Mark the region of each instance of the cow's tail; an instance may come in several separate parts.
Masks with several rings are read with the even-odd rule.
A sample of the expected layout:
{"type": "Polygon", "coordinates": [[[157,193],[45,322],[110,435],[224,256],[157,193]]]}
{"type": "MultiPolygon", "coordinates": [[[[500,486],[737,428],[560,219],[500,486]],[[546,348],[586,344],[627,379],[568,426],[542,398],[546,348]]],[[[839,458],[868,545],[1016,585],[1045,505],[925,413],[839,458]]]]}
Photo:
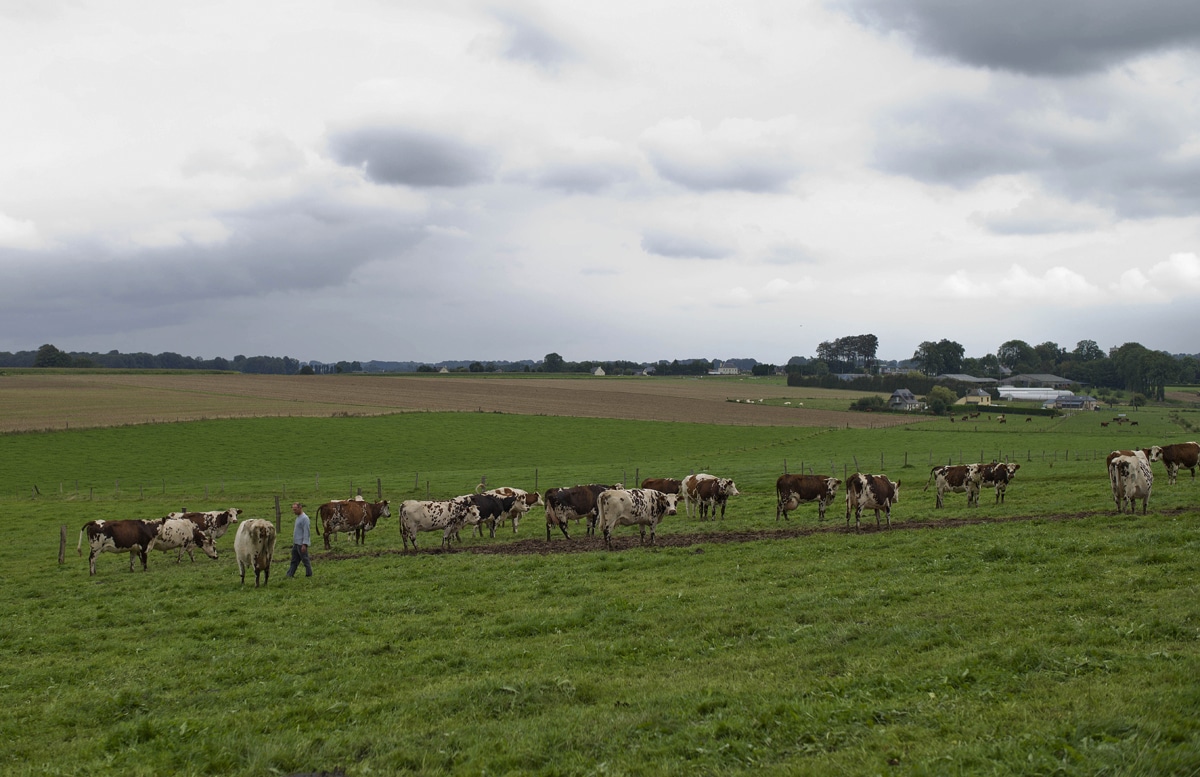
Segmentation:
{"type": "Polygon", "coordinates": [[[934,466],[931,470],[929,478],[923,490],[923,491],[927,491],[933,480],[935,474],[938,468],[934,466]]]}

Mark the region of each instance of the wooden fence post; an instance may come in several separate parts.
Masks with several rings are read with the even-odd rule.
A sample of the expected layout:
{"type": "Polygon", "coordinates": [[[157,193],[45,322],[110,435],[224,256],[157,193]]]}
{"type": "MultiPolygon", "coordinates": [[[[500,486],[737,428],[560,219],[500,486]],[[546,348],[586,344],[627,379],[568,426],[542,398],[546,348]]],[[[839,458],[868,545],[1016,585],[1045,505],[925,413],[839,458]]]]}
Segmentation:
{"type": "Polygon", "coordinates": [[[382,501],[382,493],[381,478],[377,477],[377,502],[382,501]]]}
{"type": "Polygon", "coordinates": [[[65,563],[65,552],[67,541],[67,533],[68,529],[67,525],[64,524],[60,526],[60,543],[58,564],[62,564],[65,563]]]}
{"type": "Polygon", "coordinates": [[[281,517],[280,502],[280,498],[277,494],[274,498],[275,520],[277,535],[280,530],[281,517]]]}

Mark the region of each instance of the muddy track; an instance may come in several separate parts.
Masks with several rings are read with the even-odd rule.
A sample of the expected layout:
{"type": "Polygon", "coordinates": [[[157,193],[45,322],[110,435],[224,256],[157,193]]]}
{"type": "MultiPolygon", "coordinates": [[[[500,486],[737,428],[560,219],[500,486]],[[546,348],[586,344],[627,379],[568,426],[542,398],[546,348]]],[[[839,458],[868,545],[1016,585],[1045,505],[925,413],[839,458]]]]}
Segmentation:
{"type": "MultiPolygon", "coordinates": [[[[423,547],[416,552],[426,554],[463,553],[512,556],[602,552],[606,550],[602,537],[582,535],[582,525],[578,534],[567,540],[557,530],[548,543],[544,537],[468,546],[447,551],[436,546],[441,541],[436,533],[427,533],[428,539],[422,538],[423,547]]],[[[772,529],[719,531],[699,533],[676,533],[658,536],[656,547],[697,547],[696,552],[703,552],[703,545],[774,540],[784,540],[824,533],[855,534],[854,528],[835,520],[821,525],[772,529]]],[[[1037,521],[1061,522],[1097,517],[1118,517],[1110,511],[1080,511],[1082,512],[979,518],[895,522],[890,529],[885,525],[881,528],[863,522],[861,534],[893,531],[949,529],[980,524],[1037,521]]],[[[339,561],[359,558],[409,554],[413,552],[394,548],[347,553],[332,551],[314,554],[314,558],[323,561],[339,561]]],[[[639,548],[639,539],[632,529],[627,528],[620,534],[613,537],[614,551],[639,548]]],[[[1155,513],[1164,517],[1184,515],[1195,511],[1181,508],[1155,513]]]]}

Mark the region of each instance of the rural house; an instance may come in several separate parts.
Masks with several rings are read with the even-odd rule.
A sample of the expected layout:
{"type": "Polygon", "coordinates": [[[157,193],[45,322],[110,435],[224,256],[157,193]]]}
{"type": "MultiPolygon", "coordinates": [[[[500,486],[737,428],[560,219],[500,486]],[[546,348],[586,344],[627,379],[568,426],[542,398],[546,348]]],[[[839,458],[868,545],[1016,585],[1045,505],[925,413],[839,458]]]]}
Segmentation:
{"type": "Polygon", "coordinates": [[[965,396],[958,400],[955,405],[970,405],[983,406],[990,405],[992,401],[991,393],[981,388],[977,388],[967,392],[965,396]]]}
{"type": "Polygon", "coordinates": [[[888,400],[887,406],[891,409],[912,410],[921,410],[922,404],[909,389],[896,389],[888,400]]]}

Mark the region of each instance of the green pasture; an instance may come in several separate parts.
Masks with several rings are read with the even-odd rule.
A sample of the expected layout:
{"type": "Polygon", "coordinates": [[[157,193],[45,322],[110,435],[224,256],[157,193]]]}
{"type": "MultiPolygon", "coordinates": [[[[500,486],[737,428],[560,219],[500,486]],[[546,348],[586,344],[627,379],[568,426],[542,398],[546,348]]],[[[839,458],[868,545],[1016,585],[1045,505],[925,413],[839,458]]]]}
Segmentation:
{"type": "MultiPolygon", "coordinates": [[[[0,436],[0,625],[0,742],[0,773],[11,774],[442,774],[1192,774],[1200,772],[1200,509],[1200,486],[1186,473],[1170,488],[1159,464],[1148,516],[1115,514],[1103,461],[1109,450],[1194,439],[1195,411],[1145,408],[1129,414],[1139,425],[1099,426],[1110,414],[950,424],[947,418],[876,430],[751,428],[482,414],[407,414],[375,418],[253,419],[0,436]],[[316,503],[357,490],[394,500],[469,492],[480,480],[529,488],[694,472],[734,476],[740,490],[722,522],[670,517],[659,532],[713,532],[712,541],[686,547],[517,556],[471,554],[471,547],[514,541],[513,533],[464,538],[459,553],[403,554],[394,516],[369,535],[366,549],[340,538],[336,554],[314,553],[314,578],[284,579],[291,522],[286,510],[274,574],[267,589],[239,586],[230,534],[218,541],[221,558],[176,564],[172,554],[153,553],[147,572],[128,572],[128,556],[104,554],[93,579],[75,548],[80,526],[91,518],[156,517],[171,509],[241,506],[246,516],[273,517],[275,498],[316,503]],[[891,529],[721,543],[716,532],[775,528],[773,485],[786,464],[790,472],[880,471],[903,482],[891,529]],[[978,509],[954,493],[940,512],[924,487],[932,463],[1010,459],[1023,465],[1001,506],[986,492],[978,509]],[[66,564],[57,560],[62,525],[69,529],[66,564]],[[990,522],[936,527],[969,516],[990,522]]],[[[540,507],[523,522],[515,540],[545,539],[540,507]]],[[[792,525],[816,526],[815,504],[791,513],[792,525]]],[[[845,525],[840,500],[826,523],[845,525]]]]}

